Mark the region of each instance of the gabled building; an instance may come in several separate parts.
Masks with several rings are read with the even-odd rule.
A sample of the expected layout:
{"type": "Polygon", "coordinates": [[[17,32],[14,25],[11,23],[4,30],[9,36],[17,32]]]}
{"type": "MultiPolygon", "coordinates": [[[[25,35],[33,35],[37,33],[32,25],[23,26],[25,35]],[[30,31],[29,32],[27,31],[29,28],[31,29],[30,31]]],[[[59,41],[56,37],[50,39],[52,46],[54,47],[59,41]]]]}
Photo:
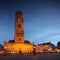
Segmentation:
{"type": "Polygon", "coordinates": [[[36,50],[37,54],[39,51],[40,53],[45,52],[53,52],[53,51],[55,48],[55,46],[49,42],[48,43],[38,44],[36,46],[36,50]]]}

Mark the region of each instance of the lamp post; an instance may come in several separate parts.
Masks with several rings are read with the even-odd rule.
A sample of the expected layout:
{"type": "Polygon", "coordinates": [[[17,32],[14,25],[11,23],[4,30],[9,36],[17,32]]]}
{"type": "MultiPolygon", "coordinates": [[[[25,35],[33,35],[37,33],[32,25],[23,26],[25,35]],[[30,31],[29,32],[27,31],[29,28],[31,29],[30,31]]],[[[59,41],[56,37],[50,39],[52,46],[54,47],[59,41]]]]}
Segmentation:
{"type": "Polygon", "coordinates": [[[36,47],[34,45],[34,49],[33,56],[35,55],[35,51],[36,47]]]}
{"type": "Polygon", "coordinates": [[[6,57],[6,47],[4,47],[4,54],[6,57]]]}

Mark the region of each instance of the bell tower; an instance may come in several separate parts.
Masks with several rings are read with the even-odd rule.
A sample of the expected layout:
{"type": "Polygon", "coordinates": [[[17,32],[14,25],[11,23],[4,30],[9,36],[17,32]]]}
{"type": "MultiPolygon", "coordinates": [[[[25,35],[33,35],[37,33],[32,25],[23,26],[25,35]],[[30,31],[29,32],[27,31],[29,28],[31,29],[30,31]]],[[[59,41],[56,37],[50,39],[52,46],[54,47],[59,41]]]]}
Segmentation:
{"type": "Polygon", "coordinates": [[[15,43],[24,43],[24,23],[22,15],[23,17],[23,13],[21,11],[17,11],[16,13],[15,26],[15,32],[14,37],[15,43]]]}

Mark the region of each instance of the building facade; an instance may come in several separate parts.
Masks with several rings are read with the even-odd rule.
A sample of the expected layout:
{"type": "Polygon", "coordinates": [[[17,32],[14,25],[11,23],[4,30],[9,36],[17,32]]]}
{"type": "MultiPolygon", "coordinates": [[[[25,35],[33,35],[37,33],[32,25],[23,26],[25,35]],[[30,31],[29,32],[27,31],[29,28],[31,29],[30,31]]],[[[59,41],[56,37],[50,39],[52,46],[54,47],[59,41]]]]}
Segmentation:
{"type": "Polygon", "coordinates": [[[36,47],[36,53],[40,53],[47,52],[52,52],[52,48],[51,45],[47,44],[43,45],[44,44],[37,44],[36,47]]]}
{"type": "Polygon", "coordinates": [[[15,17],[16,15],[15,22],[15,29],[14,38],[14,42],[6,42],[5,40],[4,44],[4,48],[6,52],[11,53],[17,53],[17,54],[21,53],[25,54],[23,53],[33,53],[34,49],[34,45],[33,44],[25,43],[24,40],[24,26],[23,13],[20,11],[16,12],[16,13],[15,17]]]}

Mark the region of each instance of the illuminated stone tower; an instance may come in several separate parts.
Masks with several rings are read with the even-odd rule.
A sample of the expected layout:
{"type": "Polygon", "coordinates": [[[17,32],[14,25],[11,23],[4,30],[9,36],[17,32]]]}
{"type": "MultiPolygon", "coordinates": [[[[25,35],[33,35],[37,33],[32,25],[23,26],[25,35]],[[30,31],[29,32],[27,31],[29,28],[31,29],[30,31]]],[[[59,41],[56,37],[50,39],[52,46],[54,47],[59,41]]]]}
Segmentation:
{"type": "Polygon", "coordinates": [[[24,24],[23,17],[22,19],[23,13],[21,11],[17,11],[19,12],[16,12],[16,16],[15,25],[15,33],[14,37],[15,43],[24,43],[24,24]]]}

